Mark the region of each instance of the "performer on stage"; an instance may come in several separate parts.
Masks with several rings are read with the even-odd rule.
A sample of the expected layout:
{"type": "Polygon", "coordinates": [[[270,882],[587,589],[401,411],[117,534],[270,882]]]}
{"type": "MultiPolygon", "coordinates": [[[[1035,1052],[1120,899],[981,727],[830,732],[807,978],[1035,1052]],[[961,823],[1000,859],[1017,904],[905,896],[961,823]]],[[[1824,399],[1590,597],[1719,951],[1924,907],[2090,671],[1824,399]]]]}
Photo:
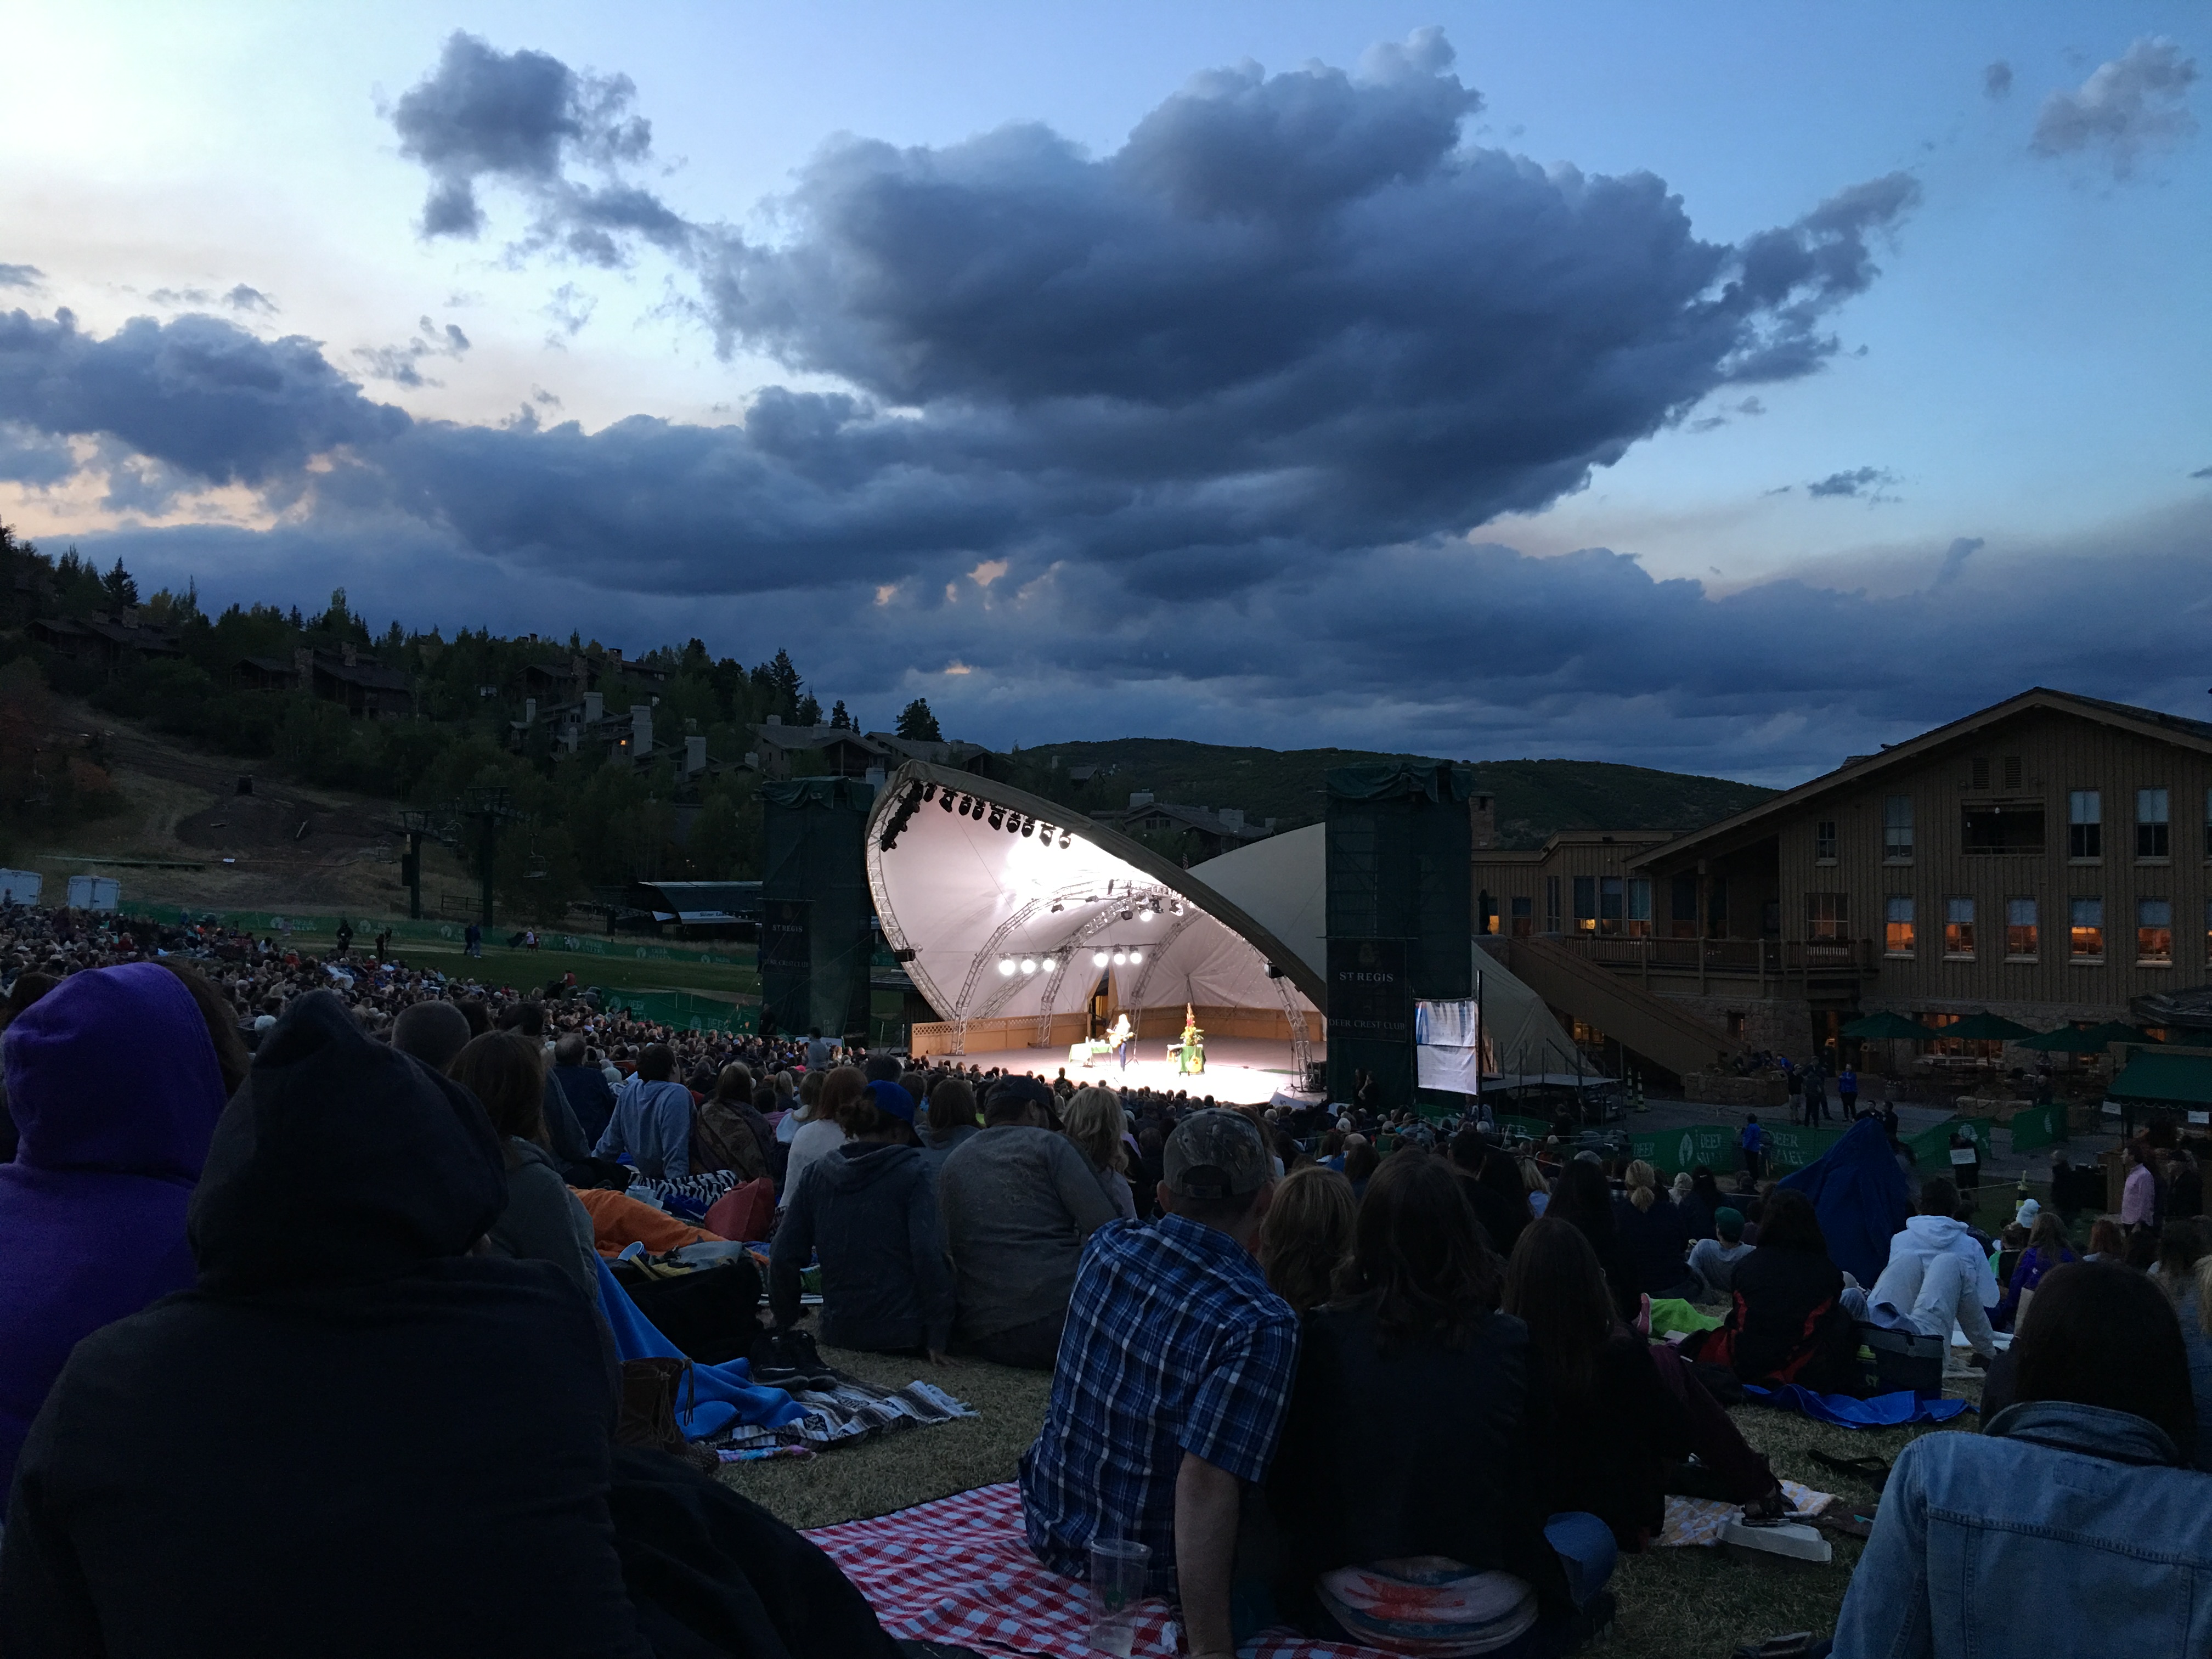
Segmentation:
{"type": "Polygon", "coordinates": [[[1115,1045],[1118,1066],[1125,1073],[1128,1064],[1133,1041],[1133,1031],[1126,1012],[1118,1012],[1108,1036],[1115,1045]]]}

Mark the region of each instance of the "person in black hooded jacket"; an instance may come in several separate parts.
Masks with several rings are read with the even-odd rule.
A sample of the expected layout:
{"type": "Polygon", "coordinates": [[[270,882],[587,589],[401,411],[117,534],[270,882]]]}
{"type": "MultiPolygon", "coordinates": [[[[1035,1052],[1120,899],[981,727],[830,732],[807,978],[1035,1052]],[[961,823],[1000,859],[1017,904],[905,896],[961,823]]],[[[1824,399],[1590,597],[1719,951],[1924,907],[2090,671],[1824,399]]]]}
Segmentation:
{"type": "Polygon", "coordinates": [[[507,1201],[500,1146],[483,1110],[463,1088],[362,1034],[336,996],[303,996],[264,1039],[249,1079],[222,1117],[187,1221],[198,1284],[79,1342],[26,1442],[0,1552],[0,1650],[31,1656],[647,1656],[615,1546],[607,1503],[617,1382],[588,1303],[556,1266],[473,1253],[507,1201]]]}

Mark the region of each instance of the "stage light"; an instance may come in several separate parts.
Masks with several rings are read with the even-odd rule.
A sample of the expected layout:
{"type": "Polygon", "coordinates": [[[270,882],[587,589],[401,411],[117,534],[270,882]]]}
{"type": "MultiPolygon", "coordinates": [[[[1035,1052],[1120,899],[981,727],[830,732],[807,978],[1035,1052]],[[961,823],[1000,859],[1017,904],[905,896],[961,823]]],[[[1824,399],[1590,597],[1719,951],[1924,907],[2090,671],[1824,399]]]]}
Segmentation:
{"type": "Polygon", "coordinates": [[[1005,815],[1003,808],[994,805],[990,808],[988,817],[989,827],[995,830],[1002,827],[1005,815]]]}
{"type": "Polygon", "coordinates": [[[1115,964],[1119,965],[1126,963],[1128,959],[1128,953],[1125,951],[1116,950],[1113,955],[1113,961],[1115,964]]]}
{"type": "Polygon", "coordinates": [[[1054,900],[1050,907],[1050,912],[1054,914],[1061,913],[1064,909],[1064,903],[1059,900],[1054,900]]]}
{"type": "Polygon", "coordinates": [[[1139,920],[1143,922],[1148,923],[1156,913],[1154,909],[1148,909],[1139,913],[1139,920]]]}
{"type": "Polygon", "coordinates": [[[1033,975],[1038,969],[1039,963],[1034,957],[1024,957],[1020,962],[1019,968],[1022,974],[1025,975],[1033,975]]]}
{"type": "Polygon", "coordinates": [[[1141,964],[1144,959],[1142,951],[1138,950],[1133,950],[1128,953],[1130,963],[1134,964],[1141,964]]]}
{"type": "Polygon", "coordinates": [[[1061,849],[1067,849],[1071,844],[1071,838],[1069,833],[1063,830],[1060,836],[1059,845],[1061,849]]]}
{"type": "Polygon", "coordinates": [[[998,962],[998,969],[1002,976],[1011,976],[1016,970],[1015,963],[1011,958],[1002,957],[998,962]]]}
{"type": "Polygon", "coordinates": [[[951,812],[956,806],[954,793],[948,789],[939,799],[939,804],[946,812],[951,812]]]}
{"type": "Polygon", "coordinates": [[[925,783],[922,788],[921,799],[925,803],[935,798],[937,791],[937,785],[933,781],[925,783]]]}
{"type": "Polygon", "coordinates": [[[1036,821],[1033,819],[1025,819],[1023,823],[1021,832],[1025,838],[1032,836],[1035,833],[1036,829],[1036,821]]]}
{"type": "Polygon", "coordinates": [[[1112,958],[1110,951],[1104,950],[1095,951],[1092,957],[1095,968],[1103,969],[1110,964],[1112,958]]]}

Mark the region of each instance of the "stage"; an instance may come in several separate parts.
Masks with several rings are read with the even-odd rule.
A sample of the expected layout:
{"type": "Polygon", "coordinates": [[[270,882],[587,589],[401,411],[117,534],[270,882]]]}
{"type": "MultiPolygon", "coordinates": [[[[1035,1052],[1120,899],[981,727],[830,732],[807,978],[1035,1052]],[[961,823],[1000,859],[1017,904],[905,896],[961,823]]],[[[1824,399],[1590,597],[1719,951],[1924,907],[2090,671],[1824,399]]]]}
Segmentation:
{"type": "MultiPolygon", "coordinates": [[[[927,1063],[931,1066],[956,1065],[1019,1074],[1034,1073],[1052,1083],[1063,1070],[1078,1087],[1093,1083],[1124,1090],[1146,1089],[1166,1095],[1185,1091],[1194,1100],[1210,1096],[1223,1105],[1265,1105],[1277,1092],[1297,1093],[1303,1080],[1297,1075],[1291,1044],[1286,1041],[1227,1037],[1206,1042],[1207,1066],[1204,1073],[1184,1075],[1164,1055],[1170,1043],[1158,1038],[1139,1039],[1132,1046],[1130,1065],[1122,1069],[1110,1054],[1096,1057],[1089,1066],[1069,1061],[1067,1048],[1029,1048],[931,1055],[927,1063]]],[[[1310,1043],[1311,1057],[1316,1063],[1326,1058],[1326,1042],[1310,1043]]]]}

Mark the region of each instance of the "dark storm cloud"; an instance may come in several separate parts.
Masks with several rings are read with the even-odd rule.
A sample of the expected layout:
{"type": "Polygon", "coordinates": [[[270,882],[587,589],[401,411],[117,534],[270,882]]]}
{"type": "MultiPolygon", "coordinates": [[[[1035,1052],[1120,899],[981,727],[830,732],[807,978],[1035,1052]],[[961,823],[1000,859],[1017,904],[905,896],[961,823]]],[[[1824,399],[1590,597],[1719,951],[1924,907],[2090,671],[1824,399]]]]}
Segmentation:
{"type": "Polygon", "coordinates": [[[266,342],[216,318],[191,314],[164,324],[145,318],[131,319],[104,340],[82,332],[67,309],[41,319],[18,310],[0,314],[0,418],[54,435],[103,434],[144,455],[217,483],[280,483],[313,457],[337,446],[385,440],[405,429],[404,412],[373,403],[325,360],[316,343],[297,336],[266,342]]]}
{"type": "Polygon", "coordinates": [[[1896,481],[1895,475],[1885,470],[1869,466],[1863,466],[1857,469],[1833,473],[1823,479],[1808,483],[1806,487],[1808,495],[1814,497],[1843,497],[1869,499],[1885,499],[1881,493],[1896,481]]]}
{"type": "Polygon", "coordinates": [[[0,423],[0,481],[21,483],[42,489],[66,480],[78,470],[71,445],[64,438],[11,423],[0,423]]]}
{"type": "Polygon", "coordinates": [[[0,288],[15,287],[29,289],[38,286],[43,280],[45,274],[39,267],[27,264],[0,263],[0,288]]]}
{"type": "Polygon", "coordinates": [[[651,149],[651,123],[629,112],[636,88],[628,76],[578,73],[555,58],[532,51],[501,53],[477,38],[458,32],[447,40],[436,70],[399,99],[391,112],[404,155],[422,163],[434,181],[421,221],[425,236],[480,234],[486,219],[476,193],[479,181],[494,180],[522,191],[534,204],[533,243],[557,243],[590,263],[611,265],[622,261],[620,239],[634,234],[672,248],[689,237],[689,227],[652,193],[621,178],[619,169],[646,158],[651,149]],[[568,170],[579,166],[598,170],[598,184],[577,183],[568,170]]]}
{"type": "Polygon", "coordinates": [[[2041,106],[2030,145],[2036,154],[2054,157],[2090,151],[2100,153],[2116,177],[2126,178],[2145,152],[2172,148],[2195,132],[2197,125],[2186,105],[2190,88],[2198,76],[2197,66],[2171,40],[2147,37],[2136,40],[2124,55],[2101,65],[2076,89],[2053,90],[2041,106]]]}
{"type": "Polygon", "coordinates": [[[1951,543],[1945,554],[1934,581],[1935,587],[1945,587],[1955,582],[1965,568],[1967,560],[1985,544],[1984,538],[1957,538],[1951,543]]]}

